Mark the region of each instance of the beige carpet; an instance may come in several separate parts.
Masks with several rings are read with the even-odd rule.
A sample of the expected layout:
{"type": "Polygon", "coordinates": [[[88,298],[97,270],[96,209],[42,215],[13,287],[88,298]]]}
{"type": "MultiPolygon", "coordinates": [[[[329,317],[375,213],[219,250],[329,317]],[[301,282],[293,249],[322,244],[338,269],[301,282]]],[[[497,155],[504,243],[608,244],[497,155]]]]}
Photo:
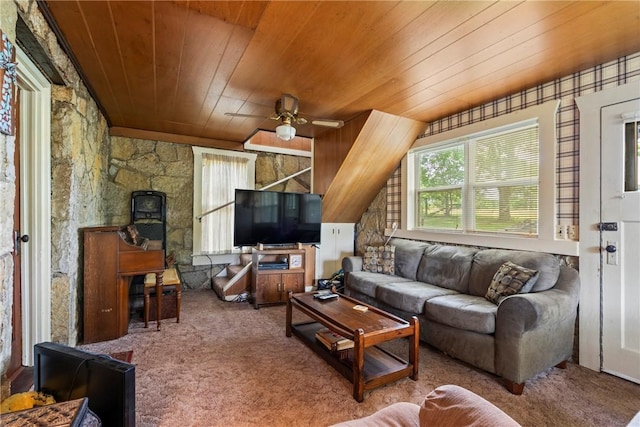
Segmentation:
{"type": "MultiPolygon", "coordinates": [[[[209,290],[187,290],[183,294],[181,323],[166,319],[159,333],[154,323],[146,330],[141,322],[132,322],[128,335],[117,340],[81,346],[89,351],[112,353],[133,350],[133,362],[136,366],[136,417],[138,426],[322,426],[367,415],[393,402],[404,401],[419,403],[425,395],[439,385],[455,384],[468,388],[492,402],[525,426],[625,426],[640,409],[640,386],[606,374],[597,373],[571,363],[566,370],[554,368],[528,382],[522,396],[514,396],[506,391],[497,377],[452,359],[423,344],[420,349],[420,380],[414,381],[407,378],[366,393],[364,402],[358,404],[352,397],[351,384],[297,339],[285,337],[285,306],[262,307],[258,311],[246,303],[222,302],[209,290]]],[[[397,340],[393,346],[394,351],[403,352],[407,341],[397,340]]]]}

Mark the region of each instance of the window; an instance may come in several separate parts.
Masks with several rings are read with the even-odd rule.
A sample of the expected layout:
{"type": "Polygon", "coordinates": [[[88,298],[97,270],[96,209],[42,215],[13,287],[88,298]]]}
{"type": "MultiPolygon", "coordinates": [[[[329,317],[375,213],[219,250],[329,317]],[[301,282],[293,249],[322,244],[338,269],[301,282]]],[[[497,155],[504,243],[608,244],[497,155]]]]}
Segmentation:
{"type": "Polygon", "coordinates": [[[425,147],[416,152],[416,208],[417,228],[493,233],[509,233],[537,235],[538,213],[538,174],[539,152],[538,125],[537,120],[505,128],[495,129],[478,134],[466,136],[434,147],[425,147]]]}
{"type": "Polygon", "coordinates": [[[236,188],[245,189],[253,189],[255,185],[255,154],[193,147],[194,157],[194,202],[193,251],[195,255],[225,254],[233,251],[234,210],[233,205],[236,188]]]}
{"type": "Polygon", "coordinates": [[[559,101],[555,100],[546,103],[472,124],[432,136],[418,139],[403,161],[402,172],[402,228],[395,236],[438,242],[512,249],[524,249],[553,252],[565,243],[556,238],[556,160],[555,156],[556,134],[556,117],[559,101]]]}
{"type": "Polygon", "coordinates": [[[624,161],[625,191],[638,191],[640,184],[640,175],[638,171],[640,163],[640,122],[634,120],[633,122],[625,123],[625,140],[624,161]]]}

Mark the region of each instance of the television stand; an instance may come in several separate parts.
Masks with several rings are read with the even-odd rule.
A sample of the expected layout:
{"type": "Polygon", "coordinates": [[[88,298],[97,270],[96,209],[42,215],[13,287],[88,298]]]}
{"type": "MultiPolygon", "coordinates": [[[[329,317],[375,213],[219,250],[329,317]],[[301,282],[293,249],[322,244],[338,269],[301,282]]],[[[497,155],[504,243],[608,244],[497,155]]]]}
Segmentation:
{"type": "Polygon", "coordinates": [[[290,248],[264,249],[264,246],[260,245],[252,250],[252,278],[250,299],[256,310],[262,305],[282,304],[286,303],[288,292],[299,293],[305,291],[305,261],[306,251],[301,248],[290,248]]]}

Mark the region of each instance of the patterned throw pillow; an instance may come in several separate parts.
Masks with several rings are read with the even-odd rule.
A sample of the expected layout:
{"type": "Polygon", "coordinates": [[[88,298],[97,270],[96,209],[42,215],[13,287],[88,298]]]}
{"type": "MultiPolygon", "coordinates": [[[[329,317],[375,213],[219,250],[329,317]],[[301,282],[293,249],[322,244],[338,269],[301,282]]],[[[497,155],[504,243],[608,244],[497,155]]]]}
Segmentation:
{"type": "Polygon", "coordinates": [[[379,273],[391,275],[395,275],[395,246],[387,245],[389,246],[366,246],[363,258],[363,271],[379,273]]]}
{"type": "Polygon", "coordinates": [[[498,305],[502,300],[508,296],[520,293],[526,293],[530,291],[537,280],[539,275],[537,270],[529,269],[507,261],[498,269],[493,278],[485,296],[486,299],[498,305]]]}

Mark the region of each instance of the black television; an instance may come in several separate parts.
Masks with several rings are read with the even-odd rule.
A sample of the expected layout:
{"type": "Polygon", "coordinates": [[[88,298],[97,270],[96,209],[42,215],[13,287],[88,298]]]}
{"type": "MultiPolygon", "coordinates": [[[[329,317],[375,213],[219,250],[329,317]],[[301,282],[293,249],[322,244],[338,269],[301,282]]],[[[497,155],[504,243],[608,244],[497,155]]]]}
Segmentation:
{"type": "Polygon", "coordinates": [[[258,244],[274,246],[281,246],[299,243],[308,244],[319,244],[321,232],[321,197],[317,194],[236,189],[235,193],[234,214],[234,246],[254,246],[258,244]]]}
{"type": "Polygon", "coordinates": [[[82,350],[60,344],[46,342],[34,345],[34,390],[39,391],[52,395],[57,402],[65,401],[87,397],[89,409],[99,417],[103,426],[116,426],[135,427],[135,365],[113,358],[107,355],[95,354],[82,350]]]}

